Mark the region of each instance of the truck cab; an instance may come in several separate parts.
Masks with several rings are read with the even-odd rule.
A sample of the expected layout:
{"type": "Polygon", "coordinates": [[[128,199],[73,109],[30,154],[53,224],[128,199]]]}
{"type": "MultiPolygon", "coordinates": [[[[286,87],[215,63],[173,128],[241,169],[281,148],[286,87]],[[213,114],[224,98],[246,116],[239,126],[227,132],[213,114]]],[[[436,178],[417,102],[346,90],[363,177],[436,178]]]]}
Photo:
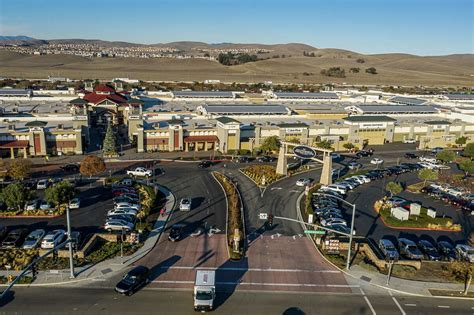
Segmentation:
{"type": "Polygon", "coordinates": [[[194,289],[193,293],[194,301],[194,311],[208,311],[213,310],[214,305],[215,293],[215,270],[197,270],[196,275],[194,289]]]}

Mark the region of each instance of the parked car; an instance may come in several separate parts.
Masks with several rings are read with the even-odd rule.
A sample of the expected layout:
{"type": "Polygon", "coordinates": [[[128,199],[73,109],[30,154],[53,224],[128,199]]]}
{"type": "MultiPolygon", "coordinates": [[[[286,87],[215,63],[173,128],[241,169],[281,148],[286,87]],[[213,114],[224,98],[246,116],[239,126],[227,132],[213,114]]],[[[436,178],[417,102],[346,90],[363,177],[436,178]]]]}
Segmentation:
{"type": "Polygon", "coordinates": [[[63,230],[59,229],[50,232],[44,237],[41,243],[41,248],[45,249],[49,249],[53,248],[61,243],[67,233],[63,230]]]}
{"type": "MultiPolygon", "coordinates": [[[[333,224],[330,226],[327,227],[333,230],[347,234],[351,235],[351,229],[345,225],[343,224],[333,224]]],[[[331,232],[328,232],[328,234],[334,234],[336,233],[331,232]]],[[[353,235],[355,235],[355,228],[353,231],[353,235]]]]}
{"type": "Polygon", "coordinates": [[[330,218],[326,220],[325,219],[321,220],[321,225],[329,227],[335,224],[339,224],[348,226],[347,225],[347,223],[344,219],[338,218],[330,218]]]}
{"type": "Polygon", "coordinates": [[[302,187],[307,186],[311,184],[311,179],[307,178],[301,178],[296,181],[296,186],[298,186],[302,187]]]}
{"type": "Polygon", "coordinates": [[[6,238],[7,232],[7,228],[5,227],[6,226],[0,225],[0,240],[2,240],[5,236],[6,238]]]}
{"type": "Polygon", "coordinates": [[[441,258],[441,256],[434,245],[430,242],[426,240],[421,240],[418,242],[418,246],[420,249],[425,255],[429,260],[439,261],[441,258]]]}
{"type": "Polygon", "coordinates": [[[328,207],[326,208],[319,208],[314,210],[314,215],[315,213],[318,217],[322,217],[327,214],[337,214],[341,217],[342,217],[342,213],[340,209],[338,208],[332,207],[328,207]]]}
{"type": "Polygon", "coordinates": [[[446,241],[442,241],[438,242],[438,250],[439,252],[446,260],[451,261],[455,261],[456,259],[456,253],[453,245],[450,243],[446,241]]]}
{"type": "Polygon", "coordinates": [[[73,198],[69,203],[69,208],[72,209],[79,209],[80,207],[81,202],[80,198],[73,198]]]}
{"type": "Polygon", "coordinates": [[[407,159],[415,159],[419,157],[415,154],[413,153],[407,153],[403,156],[407,159]]]}
{"type": "Polygon", "coordinates": [[[400,238],[398,241],[399,248],[400,250],[400,254],[401,254],[410,259],[416,260],[420,260],[423,259],[423,255],[414,242],[408,239],[404,238],[400,238]]]}
{"type": "Polygon", "coordinates": [[[333,153],[335,152],[331,153],[330,155],[332,159],[332,160],[336,160],[341,159],[341,155],[337,153],[333,153]]]}
{"type": "Polygon", "coordinates": [[[331,190],[336,192],[342,195],[345,195],[347,192],[347,188],[345,187],[333,184],[332,185],[322,186],[323,189],[331,190]]]}
{"type": "Polygon", "coordinates": [[[211,166],[212,166],[213,163],[210,161],[205,160],[198,163],[198,165],[199,168],[207,168],[211,166]]]}
{"type": "Polygon", "coordinates": [[[411,144],[416,143],[416,140],[412,138],[407,138],[403,140],[403,143],[407,144],[411,144]]]}
{"type": "Polygon", "coordinates": [[[183,232],[184,228],[184,224],[174,224],[170,229],[169,236],[168,234],[168,239],[173,242],[176,241],[180,240],[182,237],[183,232]]]}
{"type": "Polygon", "coordinates": [[[39,246],[42,239],[45,235],[45,230],[41,229],[37,229],[28,234],[23,244],[22,248],[27,249],[33,249],[38,247],[39,246]]]}
{"type": "Polygon", "coordinates": [[[140,210],[141,206],[140,204],[127,202],[123,202],[119,203],[115,203],[114,208],[117,209],[125,209],[130,208],[135,210],[138,211],[140,210]]]}
{"type": "Polygon", "coordinates": [[[472,263],[474,262],[474,248],[468,245],[462,244],[457,244],[455,248],[458,255],[461,260],[466,260],[472,263]]]}
{"type": "Polygon", "coordinates": [[[119,209],[113,209],[108,211],[107,215],[116,214],[122,214],[136,216],[137,214],[137,210],[130,208],[123,208],[119,209]]]}
{"type": "Polygon", "coordinates": [[[49,187],[50,183],[48,179],[42,179],[38,181],[36,187],[37,190],[41,190],[45,189],[49,187]]]}
{"type": "Polygon", "coordinates": [[[327,221],[331,219],[336,219],[336,218],[340,219],[344,219],[343,218],[342,214],[335,211],[326,211],[321,214],[320,219],[323,220],[327,221]]]}
{"type": "Polygon", "coordinates": [[[146,267],[141,265],[135,267],[124,275],[120,282],[115,286],[115,291],[121,294],[130,295],[141,287],[145,285],[150,282],[149,277],[150,270],[146,267]]]}
{"type": "Polygon", "coordinates": [[[384,161],[383,159],[375,158],[373,158],[370,162],[371,164],[378,165],[382,164],[384,161]]]}
{"type": "Polygon", "coordinates": [[[109,214],[111,215],[107,215],[106,221],[119,220],[121,220],[134,224],[136,220],[136,217],[132,215],[122,214],[109,214]]]}
{"type": "Polygon", "coordinates": [[[189,211],[191,210],[192,200],[191,198],[182,198],[180,202],[180,203],[179,207],[180,211],[189,211]]]}
{"type": "Polygon", "coordinates": [[[362,150],[360,152],[359,150],[356,154],[356,156],[361,157],[368,157],[373,155],[373,152],[362,150]]]}
{"type": "Polygon", "coordinates": [[[122,220],[114,219],[113,219],[106,221],[106,222],[103,228],[109,232],[116,231],[122,231],[128,232],[132,230],[134,226],[134,224],[130,222],[122,220]]]}
{"type": "Polygon", "coordinates": [[[126,174],[128,175],[135,176],[142,176],[149,177],[153,175],[153,171],[145,168],[143,167],[138,167],[132,170],[127,170],[126,174]]]}
{"type": "Polygon", "coordinates": [[[122,202],[137,203],[139,202],[139,199],[137,198],[133,198],[132,196],[126,195],[120,195],[122,196],[115,197],[113,200],[115,204],[122,203],[122,202]]]}
{"type": "Polygon", "coordinates": [[[407,202],[407,200],[403,198],[395,196],[390,198],[389,198],[384,202],[388,205],[392,207],[396,207],[400,206],[405,203],[407,202]]]}
{"type": "Polygon", "coordinates": [[[18,228],[20,229],[15,229],[8,233],[6,237],[2,242],[2,247],[11,248],[15,247],[19,247],[22,243],[24,239],[28,232],[28,230],[24,228],[18,228]]]}
{"type": "Polygon", "coordinates": [[[37,209],[39,204],[39,201],[36,199],[28,201],[25,205],[25,210],[28,211],[33,211],[37,209]]]}
{"type": "Polygon", "coordinates": [[[383,238],[379,240],[379,244],[378,244],[380,249],[385,256],[386,259],[391,260],[398,260],[399,256],[399,254],[395,246],[390,240],[383,238]]]}
{"type": "Polygon", "coordinates": [[[440,147],[436,147],[432,149],[431,152],[432,155],[435,155],[440,152],[444,150],[444,148],[440,147]]]}
{"type": "Polygon", "coordinates": [[[80,168],[80,166],[76,164],[67,164],[60,167],[60,169],[64,172],[71,173],[75,173],[79,172],[80,168]]]}
{"type": "Polygon", "coordinates": [[[348,168],[352,170],[357,169],[363,166],[362,165],[362,164],[355,162],[351,162],[349,163],[348,164],[348,168]]]}
{"type": "MultiPolygon", "coordinates": [[[[71,231],[71,237],[72,243],[74,248],[78,249],[80,245],[81,239],[81,233],[78,231],[71,231]]],[[[67,232],[66,235],[67,237],[67,232]]]]}
{"type": "Polygon", "coordinates": [[[422,162],[437,163],[437,159],[432,157],[428,157],[423,156],[419,157],[419,160],[422,162]]]}
{"type": "Polygon", "coordinates": [[[276,160],[276,158],[275,157],[267,156],[263,156],[256,159],[258,160],[256,161],[265,163],[268,162],[272,162],[276,160]]]}
{"type": "Polygon", "coordinates": [[[49,210],[51,209],[51,205],[46,201],[42,200],[44,201],[41,201],[39,208],[42,210],[49,210]]]}

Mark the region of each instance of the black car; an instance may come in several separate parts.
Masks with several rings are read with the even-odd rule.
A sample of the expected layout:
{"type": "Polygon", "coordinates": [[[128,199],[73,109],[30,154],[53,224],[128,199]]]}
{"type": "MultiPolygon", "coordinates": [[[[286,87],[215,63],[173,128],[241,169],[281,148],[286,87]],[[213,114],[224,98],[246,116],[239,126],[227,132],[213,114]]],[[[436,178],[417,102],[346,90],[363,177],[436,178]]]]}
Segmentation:
{"type": "Polygon", "coordinates": [[[0,226],[0,240],[4,238],[7,234],[7,228],[5,226],[1,225],[0,226]]]}
{"type": "Polygon", "coordinates": [[[205,160],[198,163],[198,165],[199,168],[207,168],[211,166],[212,166],[212,162],[210,161],[205,160]]]}
{"type": "Polygon", "coordinates": [[[429,260],[439,261],[441,258],[441,256],[433,244],[426,240],[420,240],[417,245],[420,249],[425,255],[429,260]]]}
{"type": "Polygon", "coordinates": [[[26,229],[14,229],[16,230],[12,230],[2,242],[2,246],[5,247],[18,247],[22,245],[23,241],[29,231],[26,229]]]}
{"type": "Polygon", "coordinates": [[[253,159],[252,157],[246,156],[240,156],[242,157],[238,157],[236,161],[238,163],[250,163],[253,159]]]}
{"type": "Polygon", "coordinates": [[[256,161],[261,162],[272,162],[276,160],[276,158],[275,157],[267,156],[263,156],[256,159],[258,160],[256,161]]]}
{"type": "Polygon", "coordinates": [[[175,241],[179,241],[182,237],[184,226],[183,224],[174,224],[171,228],[168,237],[168,239],[173,242],[175,241]]]}
{"type": "Polygon", "coordinates": [[[362,150],[360,152],[359,150],[356,154],[357,157],[368,157],[373,155],[373,152],[362,150]]]}
{"type": "Polygon", "coordinates": [[[403,156],[407,159],[415,159],[419,157],[415,154],[413,153],[407,153],[403,156]]]}
{"type": "Polygon", "coordinates": [[[457,257],[456,258],[456,253],[453,245],[450,243],[446,241],[442,241],[438,242],[438,249],[439,253],[443,256],[443,258],[449,261],[455,261],[457,257]]]}
{"type": "Polygon", "coordinates": [[[62,166],[61,165],[60,169],[65,172],[70,173],[75,173],[79,172],[80,166],[76,164],[67,164],[62,166]]]}
{"type": "Polygon", "coordinates": [[[115,291],[121,294],[130,295],[141,287],[145,285],[150,282],[149,278],[148,278],[150,270],[146,267],[141,265],[134,268],[124,275],[121,281],[115,286],[115,291]]]}

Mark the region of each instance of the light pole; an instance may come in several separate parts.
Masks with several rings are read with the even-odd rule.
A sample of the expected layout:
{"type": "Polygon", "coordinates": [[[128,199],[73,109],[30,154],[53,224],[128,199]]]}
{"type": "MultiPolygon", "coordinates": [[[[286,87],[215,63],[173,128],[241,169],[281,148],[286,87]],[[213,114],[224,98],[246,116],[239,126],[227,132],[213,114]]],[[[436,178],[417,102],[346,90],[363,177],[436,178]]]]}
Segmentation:
{"type": "Polygon", "coordinates": [[[316,195],[320,195],[330,197],[338,200],[352,207],[352,211],[351,224],[349,239],[348,253],[346,263],[346,269],[349,270],[350,268],[351,253],[352,249],[351,250],[352,245],[354,230],[355,213],[356,209],[356,205],[349,202],[341,198],[336,196],[323,193],[313,193],[316,195]]]}
{"type": "Polygon", "coordinates": [[[71,234],[70,216],[70,212],[69,205],[67,205],[66,208],[67,227],[67,231],[68,237],[67,237],[69,249],[70,272],[70,278],[75,278],[74,267],[73,256],[73,252],[71,234]]]}
{"type": "Polygon", "coordinates": [[[123,264],[123,241],[124,229],[122,226],[121,233],[121,239],[120,237],[121,245],[121,249],[120,247],[121,255],[120,253],[121,259],[121,264],[123,264]]]}

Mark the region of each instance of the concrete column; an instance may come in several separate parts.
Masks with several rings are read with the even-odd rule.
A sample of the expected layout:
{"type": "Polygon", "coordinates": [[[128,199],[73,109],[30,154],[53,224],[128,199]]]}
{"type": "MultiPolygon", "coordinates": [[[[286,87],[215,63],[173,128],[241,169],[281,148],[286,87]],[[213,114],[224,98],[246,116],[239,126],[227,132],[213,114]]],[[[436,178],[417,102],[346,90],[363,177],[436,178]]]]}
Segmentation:
{"type": "Polygon", "coordinates": [[[189,142],[185,142],[185,152],[189,152],[189,142]]]}
{"type": "Polygon", "coordinates": [[[328,185],[332,184],[332,174],[331,176],[332,168],[332,159],[329,153],[322,153],[324,154],[323,161],[323,166],[320,181],[320,183],[324,185],[328,185]]]}
{"type": "Polygon", "coordinates": [[[46,156],[47,154],[46,140],[44,131],[42,131],[38,134],[40,135],[41,151],[41,155],[42,155],[46,156]]]}
{"type": "Polygon", "coordinates": [[[14,153],[14,149],[12,146],[10,149],[10,157],[11,159],[15,159],[14,153]]]}
{"type": "Polygon", "coordinates": [[[280,147],[278,159],[277,164],[276,173],[282,175],[287,175],[287,165],[286,152],[287,146],[284,144],[283,143],[280,147]]]}
{"type": "Polygon", "coordinates": [[[140,153],[144,152],[144,129],[142,128],[137,128],[137,152],[140,153]]]}
{"type": "Polygon", "coordinates": [[[208,143],[206,140],[204,143],[204,151],[208,151],[208,143]]]}
{"type": "Polygon", "coordinates": [[[83,154],[82,143],[82,134],[79,130],[79,132],[76,132],[76,141],[75,154],[83,154]]]}
{"type": "Polygon", "coordinates": [[[27,151],[27,147],[23,148],[23,151],[24,159],[27,159],[28,155],[27,151]]]}
{"type": "Polygon", "coordinates": [[[170,128],[168,129],[169,133],[169,137],[168,146],[169,152],[173,152],[174,150],[175,145],[174,142],[174,133],[176,131],[170,128]]]}

